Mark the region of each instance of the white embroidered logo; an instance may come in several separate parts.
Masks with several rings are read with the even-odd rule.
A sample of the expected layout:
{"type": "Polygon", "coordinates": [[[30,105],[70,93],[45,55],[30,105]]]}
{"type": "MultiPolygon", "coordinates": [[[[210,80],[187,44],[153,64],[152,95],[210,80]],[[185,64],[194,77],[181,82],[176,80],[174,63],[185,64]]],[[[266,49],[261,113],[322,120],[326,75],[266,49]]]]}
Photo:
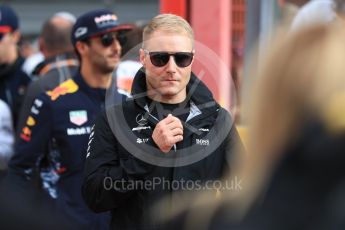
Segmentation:
{"type": "Polygon", "coordinates": [[[74,36],[77,38],[87,33],[88,30],[87,27],[80,27],[75,31],[74,36]]]}
{"type": "Polygon", "coordinates": [[[138,144],[147,143],[149,140],[149,138],[137,138],[137,142],[138,144]]]}
{"type": "Polygon", "coordinates": [[[209,146],[209,140],[207,139],[203,140],[205,139],[196,139],[196,144],[205,146],[209,146]]]}

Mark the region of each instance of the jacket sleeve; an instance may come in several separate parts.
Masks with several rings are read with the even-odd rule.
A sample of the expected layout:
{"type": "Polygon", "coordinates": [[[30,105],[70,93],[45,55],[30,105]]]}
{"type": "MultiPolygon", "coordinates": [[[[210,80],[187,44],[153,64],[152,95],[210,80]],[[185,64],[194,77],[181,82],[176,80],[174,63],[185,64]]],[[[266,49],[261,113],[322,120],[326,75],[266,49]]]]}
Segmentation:
{"type": "Polygon", "coordinates": [[[237,130],[236,126],[232,117],[226,110],[222,110],[226,112],[227,119],[229,119],[227,122],[230,127],[231,127],[229,132],[226,137],[223,144],[224,146],[225,154],[225,158],[223,162],[225,164],[223,165],[224,173],[222,174],[230,173],[233,168],[233,164],[235,163],[235,159],[237,154],[242,154],[245,150],[245,148],[237,130]]]}
{"type": "Polygon", "coordinates": [[[46,151],[51,134],[52,120],[53,122],[50,100],[43,92],[39,97],[34,100],[25,123],[20,132],[15,145],[15,153],[9,163],[8,175],[6,181],[17,188],[27,189],[30,185],[35,172],[36,166],[39,160],[46,151]]]}
{"type": "Polygon", "coordinates": [[[128,170],[139,170],[142,165],[132,158],[126,160],[131,161],[132,168],[126,168],[125,163],[120,160],[119,151],[119,144],[110,127],[105,112],[98,117],[90,135],[84,174],[84,179],[82,189],[82,195],[88,206],[95,212],[101,212],[113,209],[117,207],[128,199],[136,191],[133,189],[126,190],[126,184],[130,180],[133,181],[139,178],[134,178],[128,170]]]}
{"type": "Polygon", "coordinates": [[[39,80],[35,80],[37,81],[32,81],[28,86],[26,93],[23,99],[23,102],[21,106],[17,121],[17,127],[16,134],[17,138],[20,138],[20,134],[22,130],[26,123],[26,119],[27,119],[30,113],[31,107],[34,100],[38,96],[40,92],[44,92],[44,89],[41,88],[39,84],[39,80]]]}

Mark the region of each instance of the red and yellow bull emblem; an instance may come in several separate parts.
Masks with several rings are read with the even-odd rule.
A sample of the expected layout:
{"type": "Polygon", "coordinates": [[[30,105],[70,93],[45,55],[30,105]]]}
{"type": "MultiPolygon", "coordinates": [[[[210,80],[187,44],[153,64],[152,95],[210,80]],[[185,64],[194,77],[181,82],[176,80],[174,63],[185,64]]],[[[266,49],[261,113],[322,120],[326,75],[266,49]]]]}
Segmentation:
{"type": "Polygon", "coordinates": [[[36,123],[35,119],[31,116],[29,116],[26,123],[28,126],[34,126],[36,123]]]}
{"type": "Polygon", "coordinates": [[[65,167],[59,167],[58,169],[54,170],[57,174],[61,174],[67,171],[67,168],[65,167]]]}
{"type": "Polygon", "coordinates": [[[23,140],[28,142],[29,141],[31,140],[31,133],[32,133],[30,129],[28,127],[24,127],[22,130],[22,134],[21,132],[20,136],[23,140]]]}
{"type": "Polygon", "coordinates": [[[51,91],[47,91],[47,95],[49,95],[50,96],[52,101],[56,100],[59,96],[64,95],[68,93],[73,93],[77,91],[78,89],[78,85],[71,79],[68,80],[62,83],[54,89],[51,91]]]}

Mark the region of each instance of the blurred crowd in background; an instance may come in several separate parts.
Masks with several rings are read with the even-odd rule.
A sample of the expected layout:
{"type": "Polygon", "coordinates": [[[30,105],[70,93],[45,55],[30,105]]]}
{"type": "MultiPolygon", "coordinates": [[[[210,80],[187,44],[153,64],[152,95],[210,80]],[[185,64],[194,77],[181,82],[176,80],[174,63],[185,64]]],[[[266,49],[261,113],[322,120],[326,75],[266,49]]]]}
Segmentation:
{"type": "MultiPolygon", "coordinates": [[[[231,71],[238,99],[235,120],[240,126],[239,132],[246,147],[244,151],[236,153],[233,162],[233,168],[224,181],[232,181],[236,177],[242,181],[240,190],[227,190],[214,193],[205,192],[194,194],[181,202],[172,213],[165,213],[164,202],[155,206],[154,212],[161,217],[163,229],[334,229],[345,229],[345,177],[343,165],[345,158],[345,122],[345,0],[325,0],[291,1],[276,1],[281,7],[282,18],[277,25],[277,31],[267,44],[264,54],[257,55],[258,49],[254,49],[247,53],[252,59],[257,58],[247,74],[251,76],[249,81],[243,79],[245,50],[237,49],[233,51],[233,64],[231,71]]],[[[20,40],[20,14],[7,5],[0,5],[0,170],[2,178],[6,176],[8,163],[18,147],[18,139],[30,140],[31,128],[36,123],[27,116],[40,102],[34,99],[41,93],[54,88],[71,77],[80,67],[80,61],[70,40],[72,28],[76,20],[75,16],[67,11],[57,12],[43,23],[39,37],[20,40]]],[[[41,218],[28,218],[34,204],[17,198],[13,192],[2,187],[0,198],[0,229],[21,229],[25,224],[35,229],[74,229],[73,224],[67,223],[47,214],[50,205],[40,207],[37,211],[41,218]],[[18,212],[17,206],[23,206],[18,212]]],[[[132,30],[122,33],[122,60],[113,73],[117,79],[116,86],[124,93],[130,94],[132,81],[136,73],[142,66],[138,59],[144,24],[131,23],[132,30]]],[[[50,189],[53,178],[41,174],[35,180],[39,188],[54,198],[54,191],[50,189]]]]}

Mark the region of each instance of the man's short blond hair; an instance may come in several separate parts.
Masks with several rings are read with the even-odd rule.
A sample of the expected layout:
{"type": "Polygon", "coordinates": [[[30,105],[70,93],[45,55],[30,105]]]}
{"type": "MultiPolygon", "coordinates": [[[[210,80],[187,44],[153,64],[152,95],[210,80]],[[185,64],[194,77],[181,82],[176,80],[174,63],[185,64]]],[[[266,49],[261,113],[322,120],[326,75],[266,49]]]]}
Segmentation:
{"type": "Polygon", "coordinates": [[[193,30],[190,25],[186,20],[179,16],[172,14],[160,14],[153,18],[147,25],[144,29],[143,32],[143,47],[145,43],[145,41],[149,40],[152,34],[156,31],[160,31],[169,33],[180,34],[184,34],[188,36],[191,40],[193,43],[194,39],[194,34],[193,30]]]}

